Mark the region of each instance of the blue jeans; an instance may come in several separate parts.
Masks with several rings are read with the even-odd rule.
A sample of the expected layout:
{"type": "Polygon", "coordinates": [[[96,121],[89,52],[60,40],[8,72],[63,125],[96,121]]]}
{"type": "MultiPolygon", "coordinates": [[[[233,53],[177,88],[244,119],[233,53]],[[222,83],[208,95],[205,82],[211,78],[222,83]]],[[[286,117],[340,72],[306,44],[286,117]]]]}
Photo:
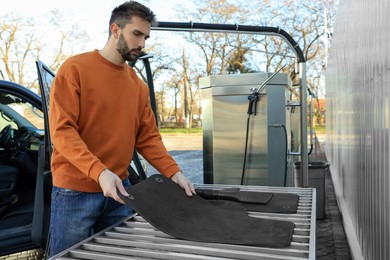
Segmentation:
{"type": "MultiPolygon", "coordinates": [[[[132,214],[131,208],[118,202],[111,198],[104,197],[103,193],[89,193],[60,188],[53,186],[52,195],[50,226],[50,236],[49,251],[48,255],[52,256],[61,252],[73,245],[76,244],[94,234],[123,220],[132,214]]],[[[130,187],[130,181],[127,179],[123,181],[124,187],[130,187]]]]}

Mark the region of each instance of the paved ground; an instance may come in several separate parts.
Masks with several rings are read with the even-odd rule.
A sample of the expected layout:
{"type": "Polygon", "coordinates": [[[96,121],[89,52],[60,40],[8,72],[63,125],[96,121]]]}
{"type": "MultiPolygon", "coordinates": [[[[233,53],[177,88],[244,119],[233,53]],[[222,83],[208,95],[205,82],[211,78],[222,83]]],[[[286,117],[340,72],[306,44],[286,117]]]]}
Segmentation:
{"type": "MultiPolygon", "coordinates": [[[[203,183],[203,140],[201,135],[163,135],[163,140],[166,147],[170,153],[178,163],[186,177],[193,183],[203,183]]],[[[157,173],[157,172],[154,168],[147,164],[147,174],[150,175],[157,173]]]]}
{"type": "MultiPolygon", "coordinates": [[[[330,171],[327,171],[325,175],[325,219],[317,221],[316,247],[317,247],[316,253],[319,260],[330,260],[334,259],[347,260],[352,259],[348,243],[346,237],[339,209],[337,203],[330,171]]],[[[321,135],[317,140],[314,152],[310,159],[321,161],[326,161],[326,157],[324,153],[324,147],[326,144],[326,139],[321,135]]]]}
{"type": "MultiPolygon", "coordinates": [[[[325,220],[317,220],[316,249],[317,259],[322,260],[347,260],[352,259],[342,223],[342,218],[339,211],[336,200],[332,181],[330,176],[330,172],[327,171],[325,175],[325,220]]],[[[196,183],[203,183],[203,143],[202,136],[186,136],[182,135],[178,136],[168,135],[164,135],[163,140],[168,150],[178,163],[191,182],[196,183]]],[[[322,137],[317,144],[310,159],[315,160],[326,160],[325,156],[323,152],[322,145],[326,141],[322,137]]],[[[157,172],[150,166],[148,166],[148,174],[152,174],[157,172]]]]}

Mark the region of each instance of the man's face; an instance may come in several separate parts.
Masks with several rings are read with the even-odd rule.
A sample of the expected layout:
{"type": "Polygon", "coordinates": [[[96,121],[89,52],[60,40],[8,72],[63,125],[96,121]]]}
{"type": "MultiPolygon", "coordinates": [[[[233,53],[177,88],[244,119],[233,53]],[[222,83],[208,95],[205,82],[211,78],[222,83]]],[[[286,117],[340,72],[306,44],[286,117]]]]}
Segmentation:
{"type": "Polygon", "coordinates": [[[125,61],[131,61],[137,58],[140,54],[142,50],[145,46],[145,41],[149,38],[150,28],[150,23],[136,16],[132,16],[132,22],[128,24],[122,29],[119,30],[119,36],[116,44],[116,48],[118,52],[125,61]]]}

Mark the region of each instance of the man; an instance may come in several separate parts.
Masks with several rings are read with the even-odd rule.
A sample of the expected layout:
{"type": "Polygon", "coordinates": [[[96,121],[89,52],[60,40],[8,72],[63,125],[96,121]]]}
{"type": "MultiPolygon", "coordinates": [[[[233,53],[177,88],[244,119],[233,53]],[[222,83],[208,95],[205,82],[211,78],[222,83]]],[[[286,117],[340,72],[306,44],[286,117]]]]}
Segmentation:
{"type": "Polygon", "coordinates": [[[54,255],[95,233],[116,223],[131,214],[131,209],[124,205],[116,190],[127,196],[125,188],[129,186],[127,168],[131,161],[134,148],[160,172],[180,185],[189,197],[195,192],[193,188],[171,156],[167,153],[155,123],[154,115],[150,106],[148,88],[126,63],[137,58],[149,37],[151,24],[155,22],[155,16],[150,9],[134,1],[128,1],[113,10],[109,24],[109,38],[103,49],[81,54],[68,59],[61,67],[55,77],[51,91],[49,120],[52,142],[54,146],[51,164],[53,179],[52,204],[50,231],[50,248],[49,255],[54,255]]]}

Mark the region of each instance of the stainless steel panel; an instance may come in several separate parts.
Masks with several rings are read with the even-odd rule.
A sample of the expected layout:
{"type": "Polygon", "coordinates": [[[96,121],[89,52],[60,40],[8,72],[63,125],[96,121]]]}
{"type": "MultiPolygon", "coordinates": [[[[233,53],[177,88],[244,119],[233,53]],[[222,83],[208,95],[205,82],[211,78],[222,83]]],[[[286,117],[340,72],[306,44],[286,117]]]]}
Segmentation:
{"type": "MultiPolygon", "coordinates": [[[[240,184],[244,160],[247,123],[248,97],[252,92],[253,87],[259,89],[261,85],[271,74],[259,73],[251,74],[229,75],[214,75],[200,79],[203,95],[203,109],[204,177],[205,183],[232,184],[240,184]]],[[[290,139],[289,116],[290,109],[286,109],[286,104],[289,99],[289,93],[286,87],[291,85],[291,81],[286,74],[277,74],[264,88],[261,92],[257,107],[257,114],[250,117],[248,140],[248,145],[244,185],[261,185],[284,186],[286,154],[286,131],[288,144],[290,139]]]]}
{"type": "MultiPolygon", "coordinates": [[[[223,184],[240,184],[244,158],[245,138],[247,119],[246,113],[248,105],[247,96],[242,95],[240,96],[216,96],[213,100],[213,119],[214,123],[213,134],[213,169],[214,183],[223,184]]],[[[268,138],[266,109],[267,100],[267,96],[261,96],[258,106],[259,113],[255,116],[251,117],[250,124],[250,132],[248,150],[248,155],[246,165],[246,180],[245,184],[251,185],[266,185],[268,182],[268,138]]]]}
{"type": "Polygon", "coordinates": [[[342,0],[339,5],[330,53],[326,77],[327,119],[326,153],[331,165],[331,172],[343,217],[347,235],[351,246],[351,252],[356,259],[390,259],[390,228],[389,224],[390,216],[389,125],[390,113],[389,115],[390,49],[389,39],[390,35],[390,2],[386,0],[342,0]]]}
{"type": "Polygon", "coordinates": [[[277,248],[257,247],[228,244],[206,243],[177,239],[158,231],[138,215],[134,215],[119,225],[108,229],[80,243],[56,256],[52,259],[92,259],[96,260],[107,259],[195,259],[215,260],[224,259],[245,259],[249,260],[268,259],[278,259],[282,260],[291,259],[315,259],[315,222],[316,224],[315,207],[315,190],[310,188],[292,188],[224,185],[196,185],[197,188],[210,188],[217,189],[237,187],[243,190],[251,191],[278,192],[282,193],[286,192],[300,194],[298,212],[294,214],[284,214],[249,212],[249,215],[253,217],[275,219],[294,222],[295,226],[293,236],[293,241],[289,247],[277,248]]]}
{"type": "MultiPolygon", "coordinates": [[[[209,77],[205,77],[201,78],[199,83],[202,88],[212,87],[214,91],[224,91],[220,89],[225,89],[229,86],[247,86],[247,88],[241,89],[241,92],[237,92],[237,88],[232,94],[250,94],[251,92],[250,90],[253,86],[258,87],[269,78],[273,74],[269,73],[247,73],[245,74],[233,74],[217,75],[213,75],[209,77]]],[[[279,73],[268,82],[268,85],[278,85],[284,83],[291,85],[291,80],[287,74],[279,73]]],[[[219,92],[214,92],[213,94],[218,96],[219,92]]],[[[222,93],[220,95],[225,95],[229,93],[222,93]]]]}

